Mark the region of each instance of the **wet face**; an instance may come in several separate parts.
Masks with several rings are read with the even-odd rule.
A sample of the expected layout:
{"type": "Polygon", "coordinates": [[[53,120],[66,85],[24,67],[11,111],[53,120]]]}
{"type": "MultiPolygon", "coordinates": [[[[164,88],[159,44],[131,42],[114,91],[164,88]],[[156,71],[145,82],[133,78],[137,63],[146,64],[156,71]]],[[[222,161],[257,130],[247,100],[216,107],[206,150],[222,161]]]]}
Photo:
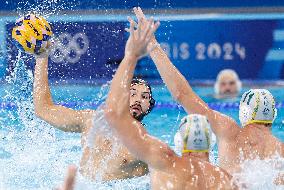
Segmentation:
{"type": "Polygon", "coordinates": [[[219,89],[220,95],[236,95],[238,92],[237,85],[237,81],[233,76],[229,75],[225,75],[223,76],[222,76],[219,82],[219,89]]]}
{"type": "Polygon", "coordinates": [[[146,113],[150,106],[151,94],[149,93],[151,93],[148,87],[144,84],[132,84],[130,88],[130,112],[133,117],[139,120],[138,118],[139,118],[144,114],[146,113]]]}

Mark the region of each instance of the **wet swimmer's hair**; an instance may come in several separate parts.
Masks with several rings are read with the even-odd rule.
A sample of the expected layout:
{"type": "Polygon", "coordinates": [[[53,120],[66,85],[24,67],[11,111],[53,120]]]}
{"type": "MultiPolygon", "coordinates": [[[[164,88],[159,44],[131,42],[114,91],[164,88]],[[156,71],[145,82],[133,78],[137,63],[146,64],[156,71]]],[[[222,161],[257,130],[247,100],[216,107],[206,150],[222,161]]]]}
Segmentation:
{"type": "Polygon", "coordinates": [[[233,77],[234,79],[235,81],[236,79],[237,90],[238,94],[241,90],[242,88],[242,82],[240,80],[238,75],[234,70],[230,69],[225,69],[221,71],[220,71],[217,76],[216,81],[214,85],[214,88],[215,94],[220,94],[220,86],[221,78],[225,75],[229,75],[233,77]]]}
{"type": "Polygon", "coordinates": [[[264,124],[272,124],[274,121],[277,115],[277,110],[275,106],[275,101],[273,96],[268,90],[264,89],[251,89],[243,94],[240,102],[239,111],[239,117],[241,124],[243,127],[249,124],[255,123],[264,124]]]}
{"type": "Polygon", "coordinates": [[[153,98],[152,91],[150,84],[146,81],[140,78],[133,78],[131,82],[131,86],[135,85],[136,84],[142,84],[144,85],[149,89],[150,93],[150,105],[146,113],[142,115],[144,116],[143,117],[151,112],[155,105],[155,99],[153,98]]]}
{"type": "Polygon", "coordinates": [[[211,141],[212,133],[210,127],[210,125],[206,117],[202,115],[196,114],[191,114],[189,115],[184,117],[181,121],[179,129],[174,138],[174,140],[175,146],[177,151],[181,151],[182,153],[195,152],[209,152],[211,147],[211,141]]]}

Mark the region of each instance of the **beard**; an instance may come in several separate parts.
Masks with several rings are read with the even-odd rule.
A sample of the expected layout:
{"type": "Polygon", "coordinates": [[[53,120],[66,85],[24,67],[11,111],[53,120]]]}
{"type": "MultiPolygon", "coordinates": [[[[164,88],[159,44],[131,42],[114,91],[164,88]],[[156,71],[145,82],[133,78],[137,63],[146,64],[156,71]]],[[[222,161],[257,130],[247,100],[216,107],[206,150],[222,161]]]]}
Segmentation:
{"type": "Polygon", "coordinates": [[[139,121],[140,122],[141,122],[146,114],[142,113],[140,114],[136,112],[132,112],[132,114],[133,118],[139,121]]]}
{"type": "Polygon", "coordinates": [[[133,110],[135,111],[132,110],[131,112],[131,116],[132,115],[134,119],[139,120],[137,121],[141,122],[146,114],[142,111],[142,109],[141,105],[135,104],[131,106],[130,105],[130,110],[134,108],[132,107],[138,107],[141,109],[138,111],[133,110]]]}

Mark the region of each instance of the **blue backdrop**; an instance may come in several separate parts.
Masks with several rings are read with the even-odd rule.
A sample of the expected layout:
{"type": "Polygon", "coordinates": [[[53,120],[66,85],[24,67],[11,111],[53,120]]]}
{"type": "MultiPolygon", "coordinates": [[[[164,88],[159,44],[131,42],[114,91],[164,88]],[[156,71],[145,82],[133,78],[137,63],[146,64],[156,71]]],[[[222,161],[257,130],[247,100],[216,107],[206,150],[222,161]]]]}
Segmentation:
{"type": "Polygon", "coordinates": [[[29,10],[33,7],[38,7],[38,9],[43,10],[50,9],[50,10],[55,8],[68,10],[73,9],[71,10],[100,9],[102,10],[107,9],[129,9],[133,7],[138,5],[144,8],[153,8],[157,9],[162,8],[162,9],[167,8],[171,9],[172,8],[221,8],[228,7],[226,8],[235,7],[262,7],[269,6],[271,7],[284,6],[284,1],[280,0],[217,0],[161,0],[100,0],[90,0],[86,1],[78,0],[60,0],[56,1],[42,0],[31,0],[27,1],[19,0],[4,0],[0,7],[0,10],[9,10],[24,9],[29,10]]]}
{"type": "MultiPolygon", "coordinates": [[[[159,29],[156,35],[158,40],[178,69],[185,75],[187,79],[214,79],[219,71],[226,68],[231,68],[237,71],[242,79],[284,79],[284,71],[282,66],[284,62],[282,47],[284,47],[284,20],[265,20],[182,20],[162,21],[159,29]]],[[[103,21],[84,21],[80,22],[55,22],[51,23],[57,40],[57,48],[50,56],[50,75],[51,79],[62,79],[70,80],[74,79],[91,80],[110,80],[114,71],[123,57],[125,43],[127,39],[127,33],[123,30],[127,26],[127,22],[103,21]]],[[[149,58],[145,58],[139,62],[136,72],[137,74],[149,79],[161,79],[153,63],[149,58]]],[[[5,62],[9,70],[13,69],[13,62],[17,54],[17,50],[11,42],[10,32],[13,25],[12,21],[6,24],[7,43],[6,47],[5,62]]],[[[27,61],[27,65],[32,68],[34,64],[34,60],[27,61]]],[[[5,73],[5,67],[1,67],[0,72],[5,73]]]]}

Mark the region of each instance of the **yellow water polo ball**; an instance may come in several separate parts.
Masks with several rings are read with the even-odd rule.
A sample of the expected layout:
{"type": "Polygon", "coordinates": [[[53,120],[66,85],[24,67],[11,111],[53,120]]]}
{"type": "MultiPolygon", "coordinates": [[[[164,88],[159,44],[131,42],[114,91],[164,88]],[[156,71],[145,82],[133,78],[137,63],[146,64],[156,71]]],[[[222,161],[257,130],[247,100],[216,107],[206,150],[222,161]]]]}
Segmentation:
{"type": "Polygon", "coordinates": [[[43,17],[32,14],[29,14],[22,17],[16,21],[15,25],[12,30],[12,37],[15,44],[19,49],[26,52],[30,54],[39,54],[43,52],[44,52],[48,45],[48,41],[49,41],[52,35],[52,32],[51,27],[49,24],[43,17]]]}

